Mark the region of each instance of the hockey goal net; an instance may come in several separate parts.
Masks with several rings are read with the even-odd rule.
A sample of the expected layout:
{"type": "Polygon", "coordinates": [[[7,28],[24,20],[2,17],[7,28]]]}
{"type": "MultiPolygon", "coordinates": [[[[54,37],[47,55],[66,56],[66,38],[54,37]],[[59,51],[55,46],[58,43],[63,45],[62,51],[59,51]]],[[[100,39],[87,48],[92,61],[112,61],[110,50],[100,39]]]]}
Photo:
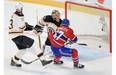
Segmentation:
{"type": "Polygon", "coordinates": [[[65,4],[65,18],[68,18],[69,19],[71,23],[70,27],[74,30],[75,34],[77,35],[79,39],[78,42],[84,43],[88,45],[88,47],[89,47],[100,50],[104,50],[109,52],[112,53],[112,10],[107,8],[102,7],[97,5],[92,5],[85,3],[81,3],[66,1],[65,4]]]}

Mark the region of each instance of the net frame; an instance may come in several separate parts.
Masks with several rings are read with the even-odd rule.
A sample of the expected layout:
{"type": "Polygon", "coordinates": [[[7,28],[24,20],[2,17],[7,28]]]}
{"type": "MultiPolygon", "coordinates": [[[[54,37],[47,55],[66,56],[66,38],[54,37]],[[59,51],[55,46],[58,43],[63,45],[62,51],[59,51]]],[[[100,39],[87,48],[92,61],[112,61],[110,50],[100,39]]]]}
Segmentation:
{"type": "MultiPolygon", "coordinates": [[[[102,8],[95,6],[85,4],[73,2],[69,1],[65,1],[65,18],[69,17],[68,16],[67,13],[68,13],[67,9],[68,11],[68,4],[71,4],[82,6],[86,7],[91,8],[102,10],[110,12],[109,13],[109,26],[110,24],[109,29],[109,39],[110,47],[110,51],[108,52],[112,53],[112,10],[111,9],[103,8],[102,8]]],[[[97,37],[99,37],[98,35],[97,37]]],[[[69,6],[70,6],[71,5],[69,5],[69,6]]],[[[89,35],[88,34],[88,36],[89,36],[89,35]]]]}

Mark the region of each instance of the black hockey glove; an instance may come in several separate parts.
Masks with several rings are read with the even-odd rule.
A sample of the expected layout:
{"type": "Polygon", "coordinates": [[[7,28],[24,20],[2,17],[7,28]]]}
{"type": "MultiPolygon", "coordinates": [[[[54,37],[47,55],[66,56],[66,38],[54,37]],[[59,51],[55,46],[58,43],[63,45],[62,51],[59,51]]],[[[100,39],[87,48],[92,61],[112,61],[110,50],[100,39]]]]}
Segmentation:
{"type": "Polygon", "coordinates": [[[43,31],[43,27],[42,27],[38,25],[36,25],[34,29],[35,29],[38,33],[43,31]]]}
{"type": "Polygon", "coordinates": [[[26,21],[25,23],[26,27],[24,31],[29,31],[33,30],[34,27],[31,25],[29,25],[26,21]]]}

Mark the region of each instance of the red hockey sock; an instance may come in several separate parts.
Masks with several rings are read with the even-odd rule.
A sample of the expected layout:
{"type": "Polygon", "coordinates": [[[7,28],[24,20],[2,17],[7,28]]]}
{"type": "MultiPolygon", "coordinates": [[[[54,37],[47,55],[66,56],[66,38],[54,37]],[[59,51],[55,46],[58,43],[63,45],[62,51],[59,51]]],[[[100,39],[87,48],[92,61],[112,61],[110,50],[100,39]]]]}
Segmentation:
{"type": "Polygon", "coordinates": [[[72,57],[74,64],[78,64],[79,63],[78,56],[78,51],[76,49],[72,49],[72,53],[73,51],[72,56],[72,57]]]}
{"type": "Polygon", "coordinates": [[[55,56],[54,54],[54,62],[58,62],[62,56],[55,56]]]}

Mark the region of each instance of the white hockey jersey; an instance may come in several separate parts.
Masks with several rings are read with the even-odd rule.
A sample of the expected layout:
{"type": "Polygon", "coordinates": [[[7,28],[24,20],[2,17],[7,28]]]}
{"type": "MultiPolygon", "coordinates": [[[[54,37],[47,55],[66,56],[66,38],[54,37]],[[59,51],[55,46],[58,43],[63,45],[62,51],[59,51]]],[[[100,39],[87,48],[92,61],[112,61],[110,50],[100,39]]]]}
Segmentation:
{"type": "Polygon", "coordinates": [[[15,12],[15,14],[14,12],[12,16],[11,16],[9,29],[21,29],[23,25],[24,27],[25,23],[25,22],[23,13],[15,12]]]}

